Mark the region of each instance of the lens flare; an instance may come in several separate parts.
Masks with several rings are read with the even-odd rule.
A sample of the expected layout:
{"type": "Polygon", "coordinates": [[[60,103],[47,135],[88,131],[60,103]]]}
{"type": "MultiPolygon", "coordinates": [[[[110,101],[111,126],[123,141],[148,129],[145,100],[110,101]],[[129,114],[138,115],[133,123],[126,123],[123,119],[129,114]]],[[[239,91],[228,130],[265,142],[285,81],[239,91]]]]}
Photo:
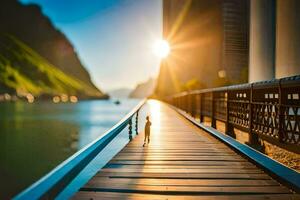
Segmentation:
{"type": "Polygon", "coordinates": [[[165,40],[160,40],[158,41],[154,44],[153,51],[155,54],[156,55],[161,58],[165,58],[169,55],[170,51],[170,48],[169,43],[165,40]]]}

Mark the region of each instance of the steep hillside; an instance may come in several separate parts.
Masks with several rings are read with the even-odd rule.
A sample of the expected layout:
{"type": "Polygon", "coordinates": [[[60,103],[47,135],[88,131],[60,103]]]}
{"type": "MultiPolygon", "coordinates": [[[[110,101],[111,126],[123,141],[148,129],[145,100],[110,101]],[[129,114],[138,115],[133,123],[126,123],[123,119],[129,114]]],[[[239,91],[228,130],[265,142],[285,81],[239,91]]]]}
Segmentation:
{"type": "Polygon", "coordinates": [[[148,81],[138,84],[134,90],[130,93],[129,97],[132,98],[144,98],[148,97],[153,93],[156,81],[155,79],[150,78],[148,81]]]}
{"type": "MultiPolygon", "coordinates": [[[[48,18],[42,14],[40,7],[36,5],[24,5],[15,0],[2,0],[0,8],[0,33],[11,34],[29,46],[37,52],[43,57],[66,74],[70,75],[82,81],[91,88],[98,90],[91,81],[89,74],[82,65],[72,45],[64,35],[60,31],[56,29],[48,18]]],[[[99,90],[97,94],[102,94],[99,90]]]]}
{"type": "Polygon", "coordinates": [[[0,35],[0,93],[8,92],[14,94],[23,95],[27,93],[30,93],[35,96],[50,96],[63,94],[76,95],[82,98],[89,97],[94,97],[101,96],[101,93],[93,87],[73,77],[66,74],[51,64],[32,49],[14,37],[9,35],[0,35]]]}

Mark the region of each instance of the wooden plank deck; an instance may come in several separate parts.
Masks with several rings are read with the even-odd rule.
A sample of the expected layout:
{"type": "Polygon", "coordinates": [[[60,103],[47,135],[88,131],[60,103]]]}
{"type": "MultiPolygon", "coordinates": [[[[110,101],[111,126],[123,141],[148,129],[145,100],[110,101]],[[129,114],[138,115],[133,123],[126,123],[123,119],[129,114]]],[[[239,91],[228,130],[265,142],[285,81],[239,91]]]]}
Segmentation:
{"type": "Polygon", "coordinates": [[[165,104],[155,101],[154,103],[159,107],[151,117],[153,124],[151,128],[151,141],[148,146],[142,147],[144,134],[140,134],[120,152],[102,169],[77,193],[73,197],[73,199],[183,199],[300,199],[299,195],[294,194],[287,188],[281,185],[267,174],[246,159],[232,150],[227,146],[204,131],[196,127],[165,104]]]}

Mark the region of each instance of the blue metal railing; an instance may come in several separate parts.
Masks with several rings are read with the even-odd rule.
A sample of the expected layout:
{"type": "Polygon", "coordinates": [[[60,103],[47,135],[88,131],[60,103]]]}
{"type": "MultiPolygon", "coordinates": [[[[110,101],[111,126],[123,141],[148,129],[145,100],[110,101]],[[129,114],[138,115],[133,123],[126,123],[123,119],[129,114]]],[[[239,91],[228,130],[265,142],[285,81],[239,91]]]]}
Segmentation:
{"type": "Polygon", "coordinates": [[[88,145],[83,148],[63,162],[39,180],[19,194],[13,198],[16,200],[38,199],[42,198],[53,199],[84,169],[95,157],[102,150],[129,124],[129,138],[132,139],[132,119],[134,115],[138,116],[138,113],[141,107],[145,104],[146,100],[142,100],[141,102],[120,121],[117,124],[104,134],[88,145]]]}

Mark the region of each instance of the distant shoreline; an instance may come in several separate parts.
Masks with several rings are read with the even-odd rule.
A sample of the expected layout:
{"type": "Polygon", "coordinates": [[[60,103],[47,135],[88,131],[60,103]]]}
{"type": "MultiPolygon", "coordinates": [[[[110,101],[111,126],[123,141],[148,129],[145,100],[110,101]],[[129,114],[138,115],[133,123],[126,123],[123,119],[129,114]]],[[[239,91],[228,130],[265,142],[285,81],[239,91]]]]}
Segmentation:
{"type": "Polygon", "coordinates": [[[0,103],[9,102],[19,102],[19,101],[31,103],[38,102],[43,102],[47,101],[55,103],[77,103],[78,101],[95,100],[109,100],[110,98],[110,96],[106,94],[105,94],[101,96],[90,96],[92,97],[84,96],[80,96],[63,94],[59,95],[49,95],[33,96],[33,95],[29,93],[25,95],[20,96],[15,94],[3,93],[5,94],[0,94],[0,103]]]}

